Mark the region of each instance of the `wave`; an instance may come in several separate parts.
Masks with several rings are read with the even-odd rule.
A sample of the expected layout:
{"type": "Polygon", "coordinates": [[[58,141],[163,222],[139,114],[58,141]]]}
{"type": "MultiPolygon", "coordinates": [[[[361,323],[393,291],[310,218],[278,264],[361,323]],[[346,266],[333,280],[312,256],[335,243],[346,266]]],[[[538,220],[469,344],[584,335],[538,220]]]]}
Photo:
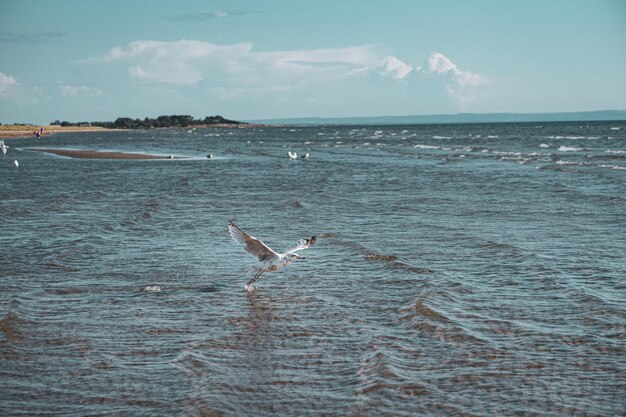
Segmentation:
{"type": "Polygon", "coordinates": [[[451,321],[449,319],[432,308],[428,307],[425,303],[425,298],[422,294],[413,304],[406,308],[400,310],[401,313],[405,314],[405,318],[408,318],[408,316],[417,316],[435,320],[441,322],[445,323],[449,323],[451,321]]]}
{"type": "Polygon", "coordinates": [[[403,270],[411,272],[418,274],[430,274],[434,272],[429,269],[416,266],[412,265],[409,263],[398,259],[398,257],[394,255],[385,255],[372,252],[368,252],[365,256],[365,260],[376,262],[382,262],[386,264],[390,269],[397,270],[403,270]]]}
{"type": "Polygon", "coordinates": [[[555,164],[560,165],[571,165],[582,166],[586,163],[574,161],[562,160],[561,161],[560,159],[555,161],[555,164]]]}
{"type": "Polygon", "coordinates": [[[615,170],[626,170],[626,166],[615,165],[607,164],[600,164],[599,167],[607,168],[615,170]]]}
{"type": "Polygon", "coordinates": [[[552,139],[561,139],[578,140],[587,139],[591,139],[594,137],[582,136],[570,136],[554,135],[552,136],[548,136],[545,138],[552,139]]]}
{"type": "Polygon", "coordinates": [[[585,148],[580,148],[565,146],[560,146],[558,149],[558,151],[566,152],[570,152],[583,151],[584,149],[585,148]]]}

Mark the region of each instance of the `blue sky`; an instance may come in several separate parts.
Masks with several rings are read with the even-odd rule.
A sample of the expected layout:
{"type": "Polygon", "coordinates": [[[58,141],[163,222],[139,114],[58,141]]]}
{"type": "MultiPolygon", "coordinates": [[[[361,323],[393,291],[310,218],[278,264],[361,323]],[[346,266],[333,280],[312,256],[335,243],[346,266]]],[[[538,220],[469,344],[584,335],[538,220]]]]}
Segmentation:
{"type": "Polygon", "coordinates": [[[162,114],[189,114],[196,117],[218,114],[240,120],[289,117],[398,115],[470,112],[548,112],[626,109],[626,0],[478,1],[358,0],[278,1],[231,0],[227,1],[140,1],[0,0],[0,122],[46,123],[55,120],[83,121],[112,120],[118,117],[155,117],[162,114]]]}

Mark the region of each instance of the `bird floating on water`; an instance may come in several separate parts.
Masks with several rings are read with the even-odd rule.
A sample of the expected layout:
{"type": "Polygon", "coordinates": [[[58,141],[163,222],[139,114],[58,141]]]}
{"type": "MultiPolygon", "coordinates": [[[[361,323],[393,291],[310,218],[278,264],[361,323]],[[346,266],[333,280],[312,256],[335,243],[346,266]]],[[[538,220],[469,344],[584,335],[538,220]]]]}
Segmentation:
{"type": "Polygon", "coordinates": [[[12,163],[14,166],[15,167],[19,167],[19,164],[17,160],[13,160],[12,163]]]}
{"type": "Polygon", "coordinates": [[[308,159],[309,157],[309,152],[307,152],[300,158],[304,159],[308,159]]]}
{"type": "Polygon", "coordinates": [[[297,159],[297,153],[295,152],[288,151],[288,157],[290,160],[294,160],[297,159]]]}
{"type": "Polygon", "coordinates": [[[316,242],[316,236],[313,236],[309,239],[301,239],[296,246],[289,249],[284,253],[277,253],[266,245],[260,240],[244,232],[230,220],[228,224],[230,234],[234,241],[243,246],[244,250],[256,258],[261,262],[261,266],[258,271],[254,276],[244,287],[245,291],[252,292],[255,288],[251,285],[257,281],[263,272],[273,272],[281,268],[289,265],[297,259],[306,259],[296,253],[309,248],[316,242]]]}
{"type": "Polygon", "coordinates": [[[9,147],[8,145],[5,145],[3,140],[0,140],[0,149],[5,156],[7,152],[7,151],[9,147]]]}

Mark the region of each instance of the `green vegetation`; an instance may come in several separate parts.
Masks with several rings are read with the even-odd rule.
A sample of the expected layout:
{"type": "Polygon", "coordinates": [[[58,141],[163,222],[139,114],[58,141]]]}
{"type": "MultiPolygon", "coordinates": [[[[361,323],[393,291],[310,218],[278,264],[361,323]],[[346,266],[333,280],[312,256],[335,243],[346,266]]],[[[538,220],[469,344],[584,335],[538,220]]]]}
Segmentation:
{"type": "Polygon", "coordinates": [[[73,126],[79,127],[94,126],[112,129],[140,129],[163,128],[183,128],[208,126],[222,124],[234,125],[243,124],[240,122],[226,119],[221,116],[208,116],[203,119],[195,119],[191,116],[187,115],[163,115],[156,118],[134,119],[126,117],[117,118],[114,122],[81,122],[75,123],[56,120],[50,124],[56,126],[68,127],[73,126]]]}

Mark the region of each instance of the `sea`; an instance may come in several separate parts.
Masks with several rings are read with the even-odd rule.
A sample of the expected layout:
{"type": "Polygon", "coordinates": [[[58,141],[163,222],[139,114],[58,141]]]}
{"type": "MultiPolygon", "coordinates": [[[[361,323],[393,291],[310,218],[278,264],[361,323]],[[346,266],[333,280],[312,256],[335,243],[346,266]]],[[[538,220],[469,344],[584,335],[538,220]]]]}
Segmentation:
{"type": "Polygon", "coordinates": [[[0,157],[0,416],[619,416],[626,411],[626,121],[549,123],[349,126],[279,126],[232,129],[183,129],[64,133],[5,141],[9,151],[0,157]],[[300,254],[306,257],[276,272],[264,274],[251,294],[243,290],[258,262],[229,237],[228,220],[280,253],[303,238],[318,237],[314,246],[300,254]],[[163,160],[76,159],[40,152],[36,148],[104,150],[174,156],[163,160]]]}

